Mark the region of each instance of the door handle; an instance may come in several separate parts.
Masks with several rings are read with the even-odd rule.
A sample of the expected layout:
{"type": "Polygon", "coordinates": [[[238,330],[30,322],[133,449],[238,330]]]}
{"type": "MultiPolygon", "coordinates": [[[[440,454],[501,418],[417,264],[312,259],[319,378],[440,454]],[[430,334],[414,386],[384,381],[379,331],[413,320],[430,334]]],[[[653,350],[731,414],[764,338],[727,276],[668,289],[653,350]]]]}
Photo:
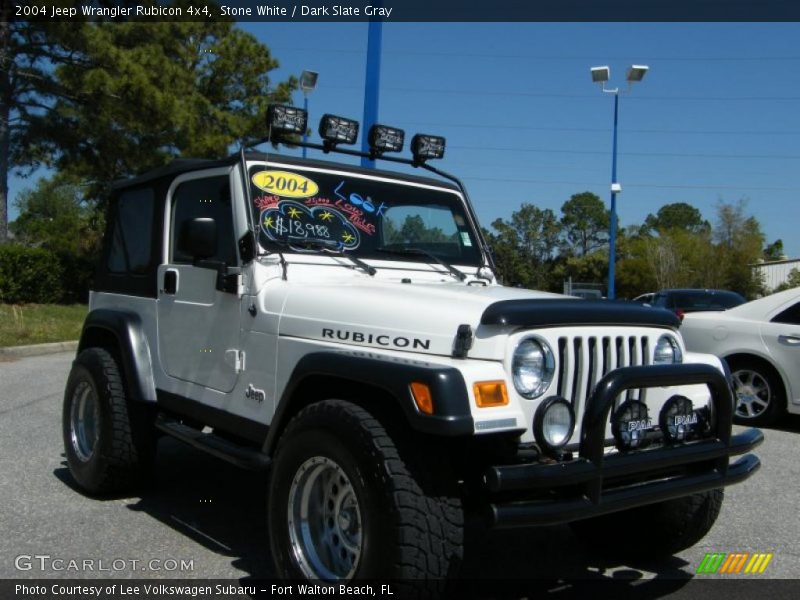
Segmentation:
{"type": "Polygon", "coordinates": [[[169,294],[173,295],[177,292],[178,282],[178,275],[177,271],[171,269],[165,271],[164,276],[164,284],[163,291],[165,294],[169,294]]]}
{"type": "Polygon", "coordinates": [[[794,335],[779,335],[778,338],[779,343],[789,346],[800,346],[800,336],[794,335]]]}

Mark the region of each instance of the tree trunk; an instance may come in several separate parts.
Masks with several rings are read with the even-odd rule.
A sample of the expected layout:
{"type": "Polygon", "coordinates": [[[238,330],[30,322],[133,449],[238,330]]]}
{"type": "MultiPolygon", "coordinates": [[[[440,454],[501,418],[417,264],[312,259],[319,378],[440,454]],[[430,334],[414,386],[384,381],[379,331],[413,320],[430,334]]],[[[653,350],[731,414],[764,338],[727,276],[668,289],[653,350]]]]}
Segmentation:
{"type": "Polygon", "coordinates": [[[10,132],[9,125],[11,102],[11,88],[10,78],[11,62],[13,58],[10,54],[10,21],[11,3],[4,3],[0,17],[0,244],[4,243],[8,236],[8,183],[10,152],[10,132]]]}

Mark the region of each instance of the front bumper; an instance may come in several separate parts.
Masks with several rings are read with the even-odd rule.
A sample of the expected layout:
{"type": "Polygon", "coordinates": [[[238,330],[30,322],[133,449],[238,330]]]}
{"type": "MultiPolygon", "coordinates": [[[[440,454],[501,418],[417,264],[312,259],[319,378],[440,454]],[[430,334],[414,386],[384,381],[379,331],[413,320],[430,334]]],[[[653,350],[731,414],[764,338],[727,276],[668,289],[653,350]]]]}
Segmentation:
{"type": "Polygon", "coordinates": [[[584,414],[578,459],[562,462],[503,465],[490,467],[483,478],[490,495],[490,520],[493,526],[503,528],[564,523],[667,500],[740,482],[751,476],[761,465],[756,455],[748,454],[729,465],[729,457],[744,454],[763,442],[763,434],[758,429],[749,429],[735,436],[731,434],[733,406],[731,387],[723,374],[712,366],[700,364],[683,364],[620,368],[607,374],[595,387],[584,414]],[[710,389],[714,424],[708,437],[690,442],[605,456],[605,430],[615,398],[628,389],[683,385],[706,384],[710,389]]]}

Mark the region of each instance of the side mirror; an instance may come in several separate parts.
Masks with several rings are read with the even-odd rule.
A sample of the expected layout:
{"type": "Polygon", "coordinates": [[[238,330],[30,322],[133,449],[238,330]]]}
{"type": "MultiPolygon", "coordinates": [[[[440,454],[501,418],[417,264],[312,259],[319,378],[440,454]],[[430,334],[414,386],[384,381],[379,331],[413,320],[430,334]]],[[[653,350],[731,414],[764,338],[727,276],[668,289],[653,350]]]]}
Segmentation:
{"type": "Polygon", "coordinates": [[[217,228],[214,219],[210,218],[196,218],[183,223],[180,234],[179,241],[179,249],[183,252],[191,256],[194,260],[203,260],[215,255],[217,250],[217,228]]]}

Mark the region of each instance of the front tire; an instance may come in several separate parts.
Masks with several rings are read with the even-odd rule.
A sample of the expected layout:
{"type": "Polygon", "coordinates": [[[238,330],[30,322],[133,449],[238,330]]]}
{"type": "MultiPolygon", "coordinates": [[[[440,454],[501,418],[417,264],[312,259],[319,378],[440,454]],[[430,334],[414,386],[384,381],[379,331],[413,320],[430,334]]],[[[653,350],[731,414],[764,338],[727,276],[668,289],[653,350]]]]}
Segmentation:
{"type": "Polygon", "coordinates": [[[80,488],[92,495],[122,491],[142,482],[152,466],[155,453],[156,436],[146,406],[132,404],[127,398],[123,379],[118,363],[108,351],[102,348],[88,348],[79,354],[73,364],[66,386],[63,408],[62,423],[65,452],[70,472],[80,488]]]}
{"type": "Polygon", "coordinates": [[[697,543],[711,530],[719,514],[724,496],[724,490],[720,488],[680,498],[575,522],[570,524],[574,533],[589,546],[612,555],[640,558],[648,558],[672,555],[697,543]]]}
{"type": "Polygon", "coordinates": [[[339,400],[326,400],[303,409],[287,426],[277,450],[269,490],[269,521],[272,556],[279,576],[288,578],[335,580],[369,579],[428,580],[425,584],[441,590],[445,580],[460,564],[463,554],[463,513],[454,478],[448,474],[443,455],[426,455],[418,443],[413,454],[400,449],[381,423],[364,409],[350,402],[339,400]],[[422,457],[430,462],[421,468],[422,457]]]}

